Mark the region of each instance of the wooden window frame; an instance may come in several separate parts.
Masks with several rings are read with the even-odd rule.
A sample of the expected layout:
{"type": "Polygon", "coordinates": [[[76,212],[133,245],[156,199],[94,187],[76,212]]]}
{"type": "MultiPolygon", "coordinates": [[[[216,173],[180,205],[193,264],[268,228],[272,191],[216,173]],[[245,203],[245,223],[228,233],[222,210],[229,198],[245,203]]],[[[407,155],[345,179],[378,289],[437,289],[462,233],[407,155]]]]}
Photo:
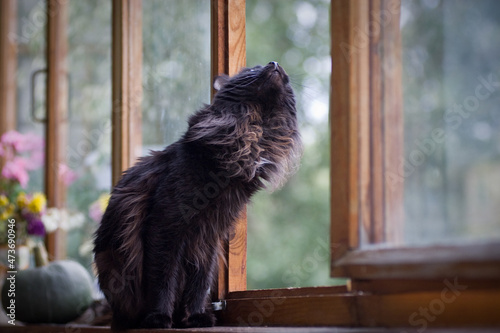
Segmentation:
{"type": "Polygon", "coordinates": [[[332,9],[332,111],[332,118],[337,122],[332,128],[331,154],[332,158],[332,194],[331,198],[332,220],[331,226],[332,258],[332,275],[346,277],[357,280],[392,278],[405,279],[441,279],[456,276],[472,279],[500,279],[500,243],[496,242],[459,246],[402,247],[403,203],[403,181],[396,181],[390,176],[396,174],[403,154],[403,131],[401,67],[401,38],[399,26],[400,2],[388,0],[372,0],[357,4],[353,2],[334,1],[336,7],[332,9]],[[387,242],[395,247],[375,250],[362,247],[362,243],[369,244],[387,242]],[[360,41],[359,31],[370,31],[372,23],[378,23],[378,31],[360,41]],[[385,14],[386,24],[380,24],[385,18],[373,16],[385,14]],[[362,228],[366,236],[364,240],[360,240],[362,228]]]}
{"type": "MultiPolygon", "coordinates": [[[[242,68],[246,66],[246,31],[245,0],[211,0],[211,78],[221,74],[235,75],[242,68]]],[[[225,260],[219,263],[218,278],[216,289],[211,295],[214,300],[225,299],[230,292],[246,290],[247,286],[246,266],[247,252],[247,219],[246,208],[241,217],[237,222],[229,241],[223,244],[225,260]]],[[[216,91],[212,86],[211,92],[212,98],[216,91]]]]}
{"type": "MultiPolygon", "coordinates": [[[[66,153],[68,129],[68,73],[67,62],[68,44],[67,37],[68,15],[68,2],[63,2],[56,0],[47,0],[47,29],[46,34],[47,46],[46,57],[47,65],[45,143],[45,191],[48,207],[64,208],[66,204],[66,187],[60,174],[61,166],[66,164],[66,153]]],[[[60,228],[46,236],[46,242],[50,260],[57,260],[66,258],[66,232],[60,228]]]]}
{"type": "Polygon", "coordinates": [[[112,0],[112,133],[112,182],[115,186],[125,170],[134,165],[137,159],[141,155],[142,135],[142,115],[141,111],[142,93],[142,0],[112,0]]]}
{"type": "MultiPolygon", "coordinates": [[[[500,320],[495,309],[500,308],[500,247],[498,243],[477,246],[410,248],[367,250],[361,247],[360,229],[364,228],[369,242],[391,240],[397,243],[400,239],[400,231],[397,227],[394,234],[386,234],[387,226],[402,222],[402,186],[391,192],[386,190],[386,170],[402,153],[402,142],[393,138],[402,138],[400,77],[396,71],[393,77],[382,80],[381,72],[385,59],[378,53],[380,49],[388,50],[398,56],[398,19],[383,27],[382,33],[365,39],[359,33],[369,28],[371,14],[379,15],[382,9],[398,8],[399,0],[331,0],[332,64],[330,115],[331,141],[331,231],[332,275],[351,278],[347,286],[262,290],[246,290],[246,217],[240,221],[229,243],[225,244],[227,266],[221,265],[215,299],[225,301],[225,309],[217,312],[220,325],[259,326],[263,325],[314,326],[407,327],[413,325],[411,316],[423,307],[428,307],[440,300],[447,308],[425,324],[434,327],[483,327],[500,326],[500,320]],[[389,126],[395,127],[396,133],[383,130],[389,126]],[[347,57],[342,45],[351,47],[347,57]],[[454,301],[443,303],[443,296],[448,300],[454,295],[454,301]]],[[[113,181],[135,161],[140,143],[140,119],[141,47],[141,0],[113,0],[113,181]]],[[[212,76],[221,73],[233,74],[245,65],[245,0],[211,0],[212,76]]],[[[54,58],[64,53],[64,44],[51,45],[49,40],[48,62],[59,69],[51,80],[49,67],[48,89],[57,89],[54,80],[63,80],[64,65],[54,63],[54,58]]],[[[65,119],[59,101],[60,110],[53,126],[58,127],[65,119]]],[[[49,139],[57,155],[59,142],[49,139]]],[[[64,18],[50,17],[56,24],[62,24],[64,18]]],[[[50,99],[56,93],[52,90],[47,96],[55,105],[57,99],[50,99]]],[[[49,28],[49,37],[57,33],[49,28]]],[[[46,185],[56,187],[55,181],[46,185]]]]}

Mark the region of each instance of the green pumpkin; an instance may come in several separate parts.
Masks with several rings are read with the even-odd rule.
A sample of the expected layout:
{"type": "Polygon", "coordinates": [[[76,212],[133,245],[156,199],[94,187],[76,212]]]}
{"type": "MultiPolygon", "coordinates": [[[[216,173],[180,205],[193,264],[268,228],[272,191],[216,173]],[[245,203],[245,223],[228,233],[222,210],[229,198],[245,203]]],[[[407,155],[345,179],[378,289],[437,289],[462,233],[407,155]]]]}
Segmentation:
{"type": "Polygon", "coordinates": [[[8,297],[12,295],[13,279],[9,280],[12,275],[8,274],[2,290],[2,305],[8,316],[13,311],[9,307],[11,300],[15,299],[15,320],[27,323],[66,323],[75,319],[85,311],[93,301],[92,294],[92,280],[87,270],[81,265],[74,261],[65,260],[53,262],[46,266],[18,271],[15,275],[15,297],[8,297]]]}

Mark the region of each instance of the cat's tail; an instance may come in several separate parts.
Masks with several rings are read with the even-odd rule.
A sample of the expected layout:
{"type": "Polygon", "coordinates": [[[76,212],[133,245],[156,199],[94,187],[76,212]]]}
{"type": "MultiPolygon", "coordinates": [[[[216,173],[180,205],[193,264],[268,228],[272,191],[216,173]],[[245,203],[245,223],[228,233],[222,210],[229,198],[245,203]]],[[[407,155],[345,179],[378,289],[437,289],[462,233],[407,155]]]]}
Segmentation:
{"type": "Polygon", "coordinates": [[[143,261],[144,253],[143,248],[142,231],[148,210],[149,198],[148,191],[138,192],[132,187],[122,186],[118,184],[113,191],[111,198],[96,235],[95,246],[95,261],[98,273],[99,284],[113,311],[112,330],[121,330],[136,327],[144,309],[145,303],[143,288],[143,261]]]}

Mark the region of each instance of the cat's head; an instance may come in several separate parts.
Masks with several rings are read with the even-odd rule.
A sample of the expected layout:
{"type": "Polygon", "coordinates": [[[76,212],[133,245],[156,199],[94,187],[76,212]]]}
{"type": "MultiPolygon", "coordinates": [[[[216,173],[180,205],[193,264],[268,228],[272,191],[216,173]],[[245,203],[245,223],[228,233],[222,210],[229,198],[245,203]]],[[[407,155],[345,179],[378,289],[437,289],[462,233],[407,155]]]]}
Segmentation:
{"type": "Polygon", "coordinates": [[[302,149],[298,126],[294,94],[288,76],[283,68],[276,62],[271,62],[265,66],[257,66],[250,68],[245,68],[232,77],[222,75],[215,78],[214,87],[217,91],[212,104],[201,110],[190,118],[188,131],[184,140],[201,145],[229,172],[229,176],[236,177],[249,181],[257,177],[268,182],[272,188],[278,188],[297,168],[302,149]]]}
{"type": "Polygon", "coordinates": [[[295,101],[289,78],[285,71],[278,63],[273,61],[264,66],[259,65],[251,68],[244,68],[237,74],[231,77],[224,75],[217,76],[214,80],[214,88],[217,92],[214,99],[214,103],[242,103],[255,104],[267,109],[275,107],[286,102],[286,107],[291,108],[290,111],[295,112],[295,101]]]}

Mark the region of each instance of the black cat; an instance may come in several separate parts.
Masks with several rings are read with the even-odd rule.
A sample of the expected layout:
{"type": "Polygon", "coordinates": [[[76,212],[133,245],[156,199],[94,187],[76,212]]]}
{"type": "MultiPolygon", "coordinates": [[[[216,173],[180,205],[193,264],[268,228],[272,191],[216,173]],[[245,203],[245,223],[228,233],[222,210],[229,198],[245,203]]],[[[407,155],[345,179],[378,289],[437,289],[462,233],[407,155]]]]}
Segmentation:
{"type": "Polygon", "coordinates": [[[189,129],[180,140],[165,148],[141,159],[136,165],[127,170],[112,192],[111,199],[95,236],[95,262],[100,286],[113,310],[112,329],[188,327],[214,326],[215,319],[208,307],[208,289],[213,285],[221,241],[226,238],[245,205],[256,191],[267,186],[279,187],[296,168],[301,154],[301,142],[297,124],[294,94],[285,71],[274,61],[267,65],[244,69],[234,77],[220,76],[214,80],[214,88],[218,90],[211,105],[207,105],[189,118],[189,129]]]}

